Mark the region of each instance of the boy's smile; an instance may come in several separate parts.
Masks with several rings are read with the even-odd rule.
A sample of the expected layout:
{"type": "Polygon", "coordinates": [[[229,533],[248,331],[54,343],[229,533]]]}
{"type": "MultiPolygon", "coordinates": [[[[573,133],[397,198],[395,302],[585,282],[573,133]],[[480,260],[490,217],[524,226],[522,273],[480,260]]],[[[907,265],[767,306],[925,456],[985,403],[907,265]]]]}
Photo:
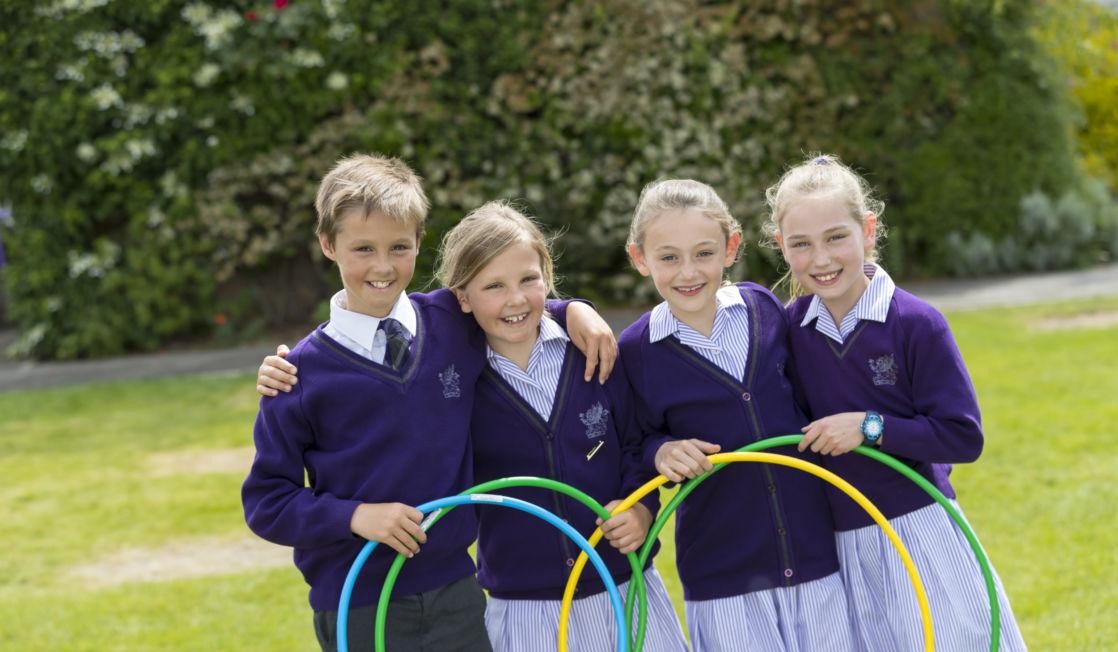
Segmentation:
{"type": "Polygon", "coordinates": [[[333,245],[324,234],[319,236],[323,254],[337,263],[345,290],[348,310],[380,318],[386,317],[391,311],[401,293],[405,291],[413,276],[418,246],[415,226],[400,222],[389,216],[375,211],[366,218],[359,209],[352,209],[342,217],[333,245]]]}

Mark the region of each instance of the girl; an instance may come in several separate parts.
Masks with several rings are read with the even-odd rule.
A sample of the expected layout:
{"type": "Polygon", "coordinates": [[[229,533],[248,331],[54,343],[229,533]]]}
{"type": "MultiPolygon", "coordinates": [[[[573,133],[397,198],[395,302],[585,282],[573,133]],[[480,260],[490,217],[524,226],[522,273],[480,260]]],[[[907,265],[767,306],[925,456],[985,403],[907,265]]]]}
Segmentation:
{"type": "MultiPolygon", "coordinates": [[[[619,340],[619,365],[631,382],[645,439],[643,447],[644,463],[676,482],[711,469],[705,454],[738,448],[764,438],[798,431],[807,422],[795,402],[788,374],[787,317],[780,302],[764,288],[750,283],[722,287],[722,272],[736,260],[742,232],[724,203],[710,187],[690,179],[653,182],[642,191],[630,230],[628,252],[640,274],[651,277],[664,301],[624,331],[619,340]]],[[[677,568],[683,585],[690,641],[696,650],[852,650],[853,639],[835,550],[832,521],[821,481],[801,471],[781,466],[739,462],[708,478],[681,504],[676,515],[677,568]]]]}
{"type": "MultiPolygon", "coordinates": [[[[544,299],[554,291],[553,268],[548,244],[534,223],[507,203],[491,202],[469,214],[445,236],[437,276],[458,298],[462,311],[472,314],[486,334],[489,362],[477,386],[471,429],[476,482],[528,474],[562,481],[585,491],[609,509],[643,483],[639,473],[639,434],[631,413],[625,377],[615,371],[604,385],[578,377],[585,361],[561,327],[544,312],[544,299]]],[[[489,593],[485,622],[495,651],[552,649],[557,641],[560,601],[569,571],[579,551],[564,535],[542,521],[513,510],[479,509],[478,580],[489,593]]],[[[623,554],[637,550],[643,542],[658,505],[655,495],[601,524],[587,507],[564,495],[534,487],[502,491],[546,507],[588,536],[599,524],[612,546],[599,551],[624,596],[631,567],[623,554]]],[[[573,607],[569,638],[571,650],[611,650],[615,644],[616,632],[608,597],[598,576],[585,578],[573,607]]],[[[649,603],[644,650],[685,650],[687,645],[665,587],[651,562],[643,574],[649,603]]]]}
{"type": "MultiPolygon", "coordinates": [[[[967,541],[945,511],[923,490],[891,468],[859,454],[845,454],[867,442],[909,464],[951,499],[956,496],[948,480],[951,464],[975,461],[984,442],[975,392],[945,318],[929,304],[896,287],[884,269],[874,263],[882,203],[870,197],[867,184],[834,156],[817,156],[789,170],[766,194],[771,216],[767,225],[791,270],[793,302],[788,306],[793,356],[814,421],[804,428],[805,437],[798,448],[824,454],[828,468],[857,486],[884,513],[911,553],[929,599],[937,650],[978,650],[988,648],[990,632],[988,600],[981,572],[967,541]]],[[[845,495],[830,489],[841,567],[860,648],[871,650],[920,650],[923,625],[911,581],[883,531],[845,495]]],[[[999,579],[997,583],[1001,618],[1001,650],[1026,649],[999,579]]]]}

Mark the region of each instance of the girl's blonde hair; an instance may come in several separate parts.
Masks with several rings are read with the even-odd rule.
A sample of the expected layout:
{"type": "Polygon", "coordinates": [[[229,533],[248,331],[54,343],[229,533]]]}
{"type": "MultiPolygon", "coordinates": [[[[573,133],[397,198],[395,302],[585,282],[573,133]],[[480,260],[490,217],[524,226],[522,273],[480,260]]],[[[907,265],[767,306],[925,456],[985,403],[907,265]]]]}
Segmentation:
{"type": "MultiPolygon", "coordinates": [[[[859,225],[863,225],[868,213],[876,217],[876,240],[884,237],[885,229],[881,219],[885,206],[884,202],[872,196],[872,190],[865,180],[835,155],[815,153],[786,171],[777,183],[767,189],[765,194],[769,212],[762,229],[765,235],[764,244],[780,249],[776,236],[781,230],[782,221],[792,205],[802,199],[833,196],[842,201],[850,215],[859,225]]],[[[804,294],[803,289],[789,271],[777,283],[777,287],[788,282],[790,298],[795,298],[804,294]]],[[[866,262],[877,262],[876,245],[865,252],[866,262]]]]}
{"type": "Polygon", "coordinates": [[[740,224],[732,216],[727,205],[709,185],[690,179],[666,179],[652,182],[645,186],[639,197],[630,228],[627,246],[635,246],[642,251],[648,224],[654,219],[667,212],[673,211],[696,210],[717,223],[728,243],[734,235],[740,235],[742,231],[740,224]]]}
{"type": "Polygon", "coordinates": [[[471,212],[447,233],[443,240],[436,271],[436,276],[444,286],[452,290],[461,290],[494,259],[515,243],[529,244],[539,255],[541,268],[549,296],[556,294],[552,256],[550,250],[550,239],[544,236],[537,224],[506,201],[491,201],[471,212]]]}

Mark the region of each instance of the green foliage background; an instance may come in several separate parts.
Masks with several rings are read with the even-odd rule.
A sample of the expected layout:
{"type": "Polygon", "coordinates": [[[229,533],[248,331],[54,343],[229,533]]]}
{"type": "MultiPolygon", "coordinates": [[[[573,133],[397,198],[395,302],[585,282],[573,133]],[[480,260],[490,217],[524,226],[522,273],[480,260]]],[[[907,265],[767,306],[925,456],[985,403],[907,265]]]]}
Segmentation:
{"type": "MultiPolygon", "coordinates": [[[[16,354],[66,359],[154,349],[177,337],[232,331],[236,334],[305,319],[338,283],[311,236],[316,182],[338,157],[360,149],[402,156],[425,176],[434,205],[419,276],[424,277],[442,232],[468,210],[492,198],[517,197],[548,225],[566,230],[559,244],[565,292],[611,303],[649,303],[652,290],[630,271],[621,246],[640,187],[659,176],[691,176],[714,185],[746,227],[747,243],[758,242],[763,192],[786,166],[814,150],[834,151],[866,173],[888,204],[884,218],[892,231],[883,261],[898,277],[981,272],[1092,263],[1118,249],[1118,221],[1106,188],[1092,185],[1078,163],[1068,91],[1034,33],[1040,14],[1037,3],[988,0],[766,0],[746,3],[663,0],[465,0],[392,3],[351,0],[126,3],[107,0],[54,0],[36,5],[0,0],[0,52],[9,63],[0,70],[0,203],[10,205],[12,217],[0,225],[11,263],[4,276],[12,316],[21,328],[16,354]]],[[[771,282],[780,268],[774,252],[751,246],[734,274],[771,282]]]]}

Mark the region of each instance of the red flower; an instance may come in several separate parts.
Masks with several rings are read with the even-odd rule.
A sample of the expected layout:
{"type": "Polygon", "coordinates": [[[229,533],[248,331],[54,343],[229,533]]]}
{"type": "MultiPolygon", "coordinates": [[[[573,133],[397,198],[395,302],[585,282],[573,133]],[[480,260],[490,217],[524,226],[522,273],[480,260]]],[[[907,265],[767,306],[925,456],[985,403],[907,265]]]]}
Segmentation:
{"type": "Polygon", "coordinates": [[[288,4],[289,0],[274,0],[273,4],[276,9],[281,10],[285,8],[288,4]]]}
{"type": "Polygon", "coordinates": [[[249,21],[253,21],[257,19],[257,15],[255,11],[250,10],[245,12],[245,18],[249,21]]]}
{"type": "Polygon", "coordinates": [[[214,316],[213,320],[216,326],[221,326],[227,323],[227,317],[223,314],[220,313],[215,315],[214,316]]]}

